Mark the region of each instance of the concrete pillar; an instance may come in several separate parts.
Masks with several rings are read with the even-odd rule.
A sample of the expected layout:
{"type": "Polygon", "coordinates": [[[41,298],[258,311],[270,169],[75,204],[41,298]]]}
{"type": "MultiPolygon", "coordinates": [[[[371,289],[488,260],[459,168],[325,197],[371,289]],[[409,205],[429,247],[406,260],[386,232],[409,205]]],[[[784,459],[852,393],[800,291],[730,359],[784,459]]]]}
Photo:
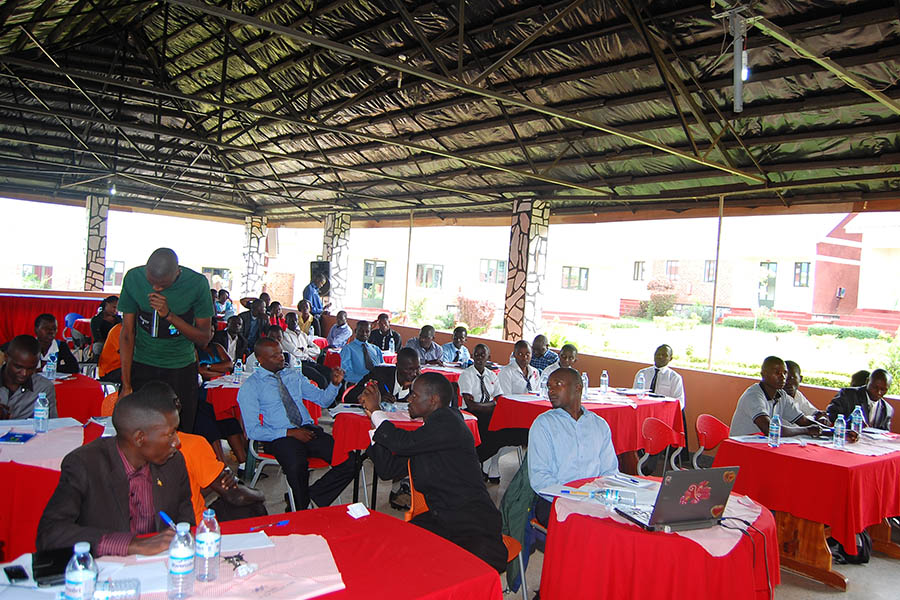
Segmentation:
{"type": "Polygon", "coordinates": [[[542,297],[546,267],[546,258],[550,209],[549,204],[539,200],[518,200],[513,205],[506,294],[504,314],[504,337],[508,340],[525,339],[529,341],[542,330],[542,297]]]}
{"type": "Polygon", "coordinates": [[[322,260],[330,261],[330,290],[328,295],[332,305],[331,312],[333,313],[343,305],[343,299],[346,292],[349,257],[349,251],[350,217],[349,213],[335,212],[326,214],[324,225],[322,260]]]}
{"type": "Polygon", "coordinates": [[[90,195],[86,197],[87,239],[84,285],[84,291],[103,291],[105,280],[105,267],[107,236],[107,223],[109,204],[109,197],[101,195],[90,195]]]}
{"type": "Polygon", "coordinates": [[[266,245],[267,225],[267,218],[259,216],[245,217],[245,238],[243,252],[243,256],[245,260],[245,268],[241,291],[241,297],[258,297],[262,290],[267,262],[267,249],[266,245]]]}

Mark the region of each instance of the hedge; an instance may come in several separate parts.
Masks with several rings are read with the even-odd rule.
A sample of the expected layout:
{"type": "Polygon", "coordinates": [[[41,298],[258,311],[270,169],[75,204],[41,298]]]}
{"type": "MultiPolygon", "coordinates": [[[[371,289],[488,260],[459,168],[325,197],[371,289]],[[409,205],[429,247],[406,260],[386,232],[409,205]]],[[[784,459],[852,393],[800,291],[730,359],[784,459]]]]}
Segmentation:
{"type": "Polygon", "coordinates": [[[760,331],[774,333],[780,333],[794,331],[797,326],[792,322],[779,319],[764,318],[756,319],[748,317],[725,317],[722,322],[722,326],[753,330],[755,325],[756,329],[760,331]]]}
{"type": "Polygon", "coordinates": [[[857,327],[826,325],[810,325],[807,330],[808,335],[833,335],[841,339],[846,338],[869,339],[876,339],[880,337],[881,331],[875,328],[869,327],[857,327]]]}

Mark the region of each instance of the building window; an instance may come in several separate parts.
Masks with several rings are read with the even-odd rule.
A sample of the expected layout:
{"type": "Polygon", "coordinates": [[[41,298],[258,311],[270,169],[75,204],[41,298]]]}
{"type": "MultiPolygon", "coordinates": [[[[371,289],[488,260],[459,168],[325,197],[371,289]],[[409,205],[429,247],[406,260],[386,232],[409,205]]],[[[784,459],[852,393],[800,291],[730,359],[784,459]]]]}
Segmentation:
{"type": "Polygon", "coordinates": [[[704,264],[704,282],[714,282],[715,278],[716,264],[716,260],[706,260],[704,264]]]}
{"type": "Polygon", "coordinates": [[[588,276],[589,268],[564,266],[562,270],[562,289],[584,290],[588,290],[588,276]]]}
{"type": "Polygon", "coordinates": [[[113,261],[108,263],[105,269],[105,277],[104,282],[106,286],[121,286],[124,275],[124,261],[113,261]]]}
{"type": "Polygon", "coordinates": [[[416,287],[440,289],[442,286],[442,274],[443,266],[430,264],[418,264],[416,274],[416,287]]]}
{"type": "Polygon", "coordinates": [[[809,272],[810,262],[794,262],[794,287],[809,287],[809,272]]]}
{"type": "Polygon", "coordinates": [[[485,283],[505,284],[507,279],[507,263],[505,260],[485,259],[480,259],[480,282],[485,283]]]}
{"type": "Polygon", "coordinates": [[[52,289],[52,276],[53,266],[31,265],[27,264],[22,266],[22,284],[24,288],[43,289],[52,289]]]}
{"type": "Polygon", "coordinates": [[[231,290],[232,280],[231,270],[226,268],[216,268],[202,267],[202,274],[208,278],[210,288],[231,290]]]}
{"type": "Polygon", "coordinates": [[[673,282],[678,280],[678,270],[679,266],[677,260],[670,260],[666,261],[665,274],[668,279],[673,282]]]}
{"type": "Polygon", "coordinates": [[[645,261],[634,261],[633,272],[633,281],[643,281],[645,277],[645,261]]]}

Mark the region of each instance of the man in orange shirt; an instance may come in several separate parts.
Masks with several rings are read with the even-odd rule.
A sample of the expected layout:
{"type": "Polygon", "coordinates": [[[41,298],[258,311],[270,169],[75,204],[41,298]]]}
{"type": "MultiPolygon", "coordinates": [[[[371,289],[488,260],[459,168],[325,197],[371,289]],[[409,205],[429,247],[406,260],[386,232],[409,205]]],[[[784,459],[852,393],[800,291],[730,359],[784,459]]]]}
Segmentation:
{"type": "MultiPolygon", "coordinates": [[[[227,466],[216,458],[213,448],[203,436],[179,432],[180,450],[184,457],[189,478],[192,505],[197,523],[202,522],[202,514],[206,506],[205,494],[215,491],[220,497],[211,507],[215,510],[218,522],[267,514],[264,504],[265,497],[262,492],[239,483],[227,466]]],[[[165,394],[171,397],[177,407],[180,403],[169,385],[160,381],[154,381],[143,386],[140,390],[158,394],[165,394]]]]}
{"type": "Polygon", "coordinates": [[[101,382],[121,383],[121,361],[119,353],[119,334],[122,327],[121,322],[112,327],[108,334],[105,344],[98,360],[98,377],[101,382]]]}

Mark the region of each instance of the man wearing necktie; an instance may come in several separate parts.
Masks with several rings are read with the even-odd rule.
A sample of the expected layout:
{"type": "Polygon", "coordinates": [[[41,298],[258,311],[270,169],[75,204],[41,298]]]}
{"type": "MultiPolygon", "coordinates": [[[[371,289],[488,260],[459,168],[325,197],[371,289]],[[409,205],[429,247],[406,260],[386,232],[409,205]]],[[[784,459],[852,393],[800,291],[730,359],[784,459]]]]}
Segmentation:
{"type": "MultiPolygon", "coordinates": [[[[465,403],[465,408],[477,417],[481,443],[476,449],[479,459],[483,462],[493,459],[501,448],[509,446],[527,446],[529,430],[521,428],[510,428],[493,431],[488,429],[493,412],[496,405],[495,398],[501,394],[498,375],[486,366],[490,356],[490,349],[485,344],[477,344],[473,351],[473,365],[465,369],[460,376],[459,381],[460,392],[465,403]]],[[[490,483],[499,483],[499,467],[491,460],[484,475],[490,483]]]]}
{"type": "Polygon", "coordinates": [[[890,430],[893,413],[893,408],[884,400],[884,396],[890,387],[892,380],[890,373],[884,369],[879,368],[871,372],[867,385],[858,387],[842,388],[831,401],[827,408],[828,418],[833,422],[839,414],[843,414],[849,425],[852,412],[856,406],[861,406],[865,421],[865,426],[885,430],[890,430]]]}
{"type": "Polygon", "coordinates": [[[452,341],[442,345],[443,363],[458,363],[463,368],[467,367],[471,362],[470,354],[465,345],[467,337],[467,331],[465,327],[459,326],[454,329],[452,341]]]}
{"type": "Polygon", "coordinates": [[[540,393],[540,375],[536,368],[530,365],[531,355],[531,348],[527,342],[519,339],[514,346],[513,356],[511,362],[499,370],[499,384],[503,395],[515,395],[531,393],[540,393]]]}
{"type": "Polygon", "coordinates": [[[255,350],[259,365],[241,387],[238,394],[238,400],[249,440],[264,442],[264,450],[274,455],[283,470],[293,493],[295,505],[298,510],[306,509],[311,499],[317,506],[329,506],[354,477],[354,463],[349,459],[333,467],[311,487],[308,481],[308,459],[313,456],[331,463],[334,439],[314,423],[302,401],[307,400],[326,408],[334,402],[344,378],[344,371],[338,367],[332,370],[330,383],[324,391],[313,385],[298,369],[284,368],[284,355],[279,344],[272,339],[264,338],[257,342],[255,350]]]}
{"type": "Polygon", "coordinates": [[[344,346],[341,351],[341,368],[345,371],[347,383],[356,384],[361,380],[376,366],[383,363],[383,355],[381,349],[369,343],[370,325],[367,320],[361,320],[356,324],[355,339],[344,346]]]}
{"type": "MultiPolygon", "coordinates": [[[[654,355],[654,366],[645,368],[637,372],[635,376],[633,387],[637,389],[639,377],[643,374],[644,378],[644,388],[651,393],[678,399],[681,407],[684,431],[688,431],[686,422],[684,389],[682,376],[668,366],[673,357],[673,350],[669,345],[663,344],[656,349],[654,355]]],[[[657,455],[653,455],[645,463],[644,468],[650,472],[655,468],[657,455]]],[[[681,460],[687,460],[690,455],[687,445],[685,451],[680,454],[681,460]]]]}

